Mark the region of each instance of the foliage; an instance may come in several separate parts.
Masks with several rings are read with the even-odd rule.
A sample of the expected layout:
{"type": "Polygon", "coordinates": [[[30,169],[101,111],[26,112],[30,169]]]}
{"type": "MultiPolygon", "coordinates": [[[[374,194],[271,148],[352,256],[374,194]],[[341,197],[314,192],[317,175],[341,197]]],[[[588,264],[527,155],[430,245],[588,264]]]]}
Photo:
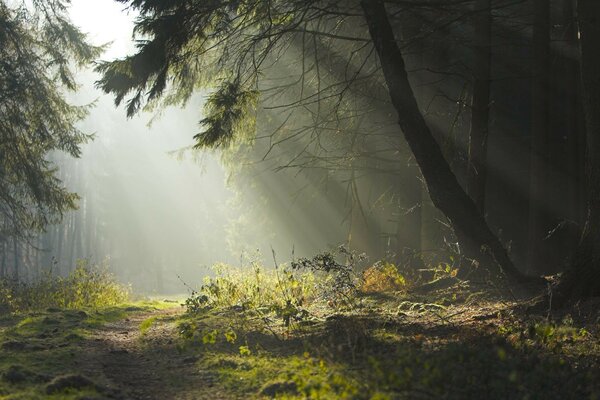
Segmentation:
{"type": "MultiPolygon", "coordinates": [[[[347,5],[341,6],[334,2],[279,0],[266,2],[253,0],[202,2],[190,2],[183,0],[160,2],[149,0],[116,0],[135,9],[140,14],[133,33],[140,39],[135,53],[122,59],[101,63],[96,69],[103,75],[97,85],[105,92],[114,95],[116,105],[126,101],[128,115],[132,115],[143,108],[150,109],[162,105],[185,104],[195,91],[213,92],[205,106],[205,118],[200,122],[204,130],[195,136],[198,147],[215,147],[231,144],[236,138],[253,135],[253,116],[248,111],[254,108],[259,92],[280,105],[285,102],[282,95],[289,91],[302,99],[294,106],[312,108],[316,83],[330,74],[317,66],[318,60],[317,47],[329,49],[330,43],[324,43],[324,38],[344,38],[342,24],[325,22],[337,13],[348,13],[347,5]],[[313,59],[314,64],[294,61],[295,66],[285,61],[301,41],[306,50],[302,56],[307,60],[313,59]],[[283,70],[291,68],[301,72],[302,78],[294,76],[278,77],[274,65],[283,70]],[[268,93],[273,81],[278,83],[276,91],[268,93]]],[[[344,94],[362,70],[352,74],[347,63],[344,81],[322,88],[322,102],[329,98],[338,110],[344,105],[344,94]]],[[[344,45],[358,53],[364,52],[364,39],[357,35],[356,40],[350,35],[344,45]]],[[[355,110],[348,100],[346,108],[355,110]]]]}
{"type": "Polygon", "coordinates": [[[61,151],[77,158],[80,154],[80,146],[92,137],[79,130],[76,125],[87,113],[88,107],[69,104],[65,97],[65,91],[75,90],[77,86],[72,73],[73,65],[87,65],[100,54],[101,49],[87,44],[85,36],[69,20],[67,14],[68,0],[34,0],[28,5],[24,2],[17,6],[5,1],[0,2],[0,89],[0,184],[0,235],[26,238],[51,223],[59,221],[63,213],[76,207],[76,195],[66,190],[55,175],[56,167],[51,160],[53,152],[61,151]]]}
{"type": "Polygon", "coordinates": [[[288,327],[294,322],[307,317],[306,305],[317,296],[315,281],[315,276],[310,273],[295,274],[284,267],[273,270],[267,270],[257,263],[253,263],[247,268],[237,268],[223,264],[219,264],[214,267],[215,277],[205,279],[204,285],[198,291],[194,291],[184,304],[188,312],[193,314],[209,308],[216,308],[235,309],[241,312],[250,311],[264,317],[270,314],[274,314],[288,327]]]}
{"type": "Polygon", "coordinates": [[[323,297],[331,306],[338,307],[352,306],[357,293],[358,283],[358,279],[354,273],[358,263],[366,258],[364,255],[357,255],[347,249],[343,246],[338,247],[338,254],[346,257],[346,263],[343,264],[336,261],[335,255],[329,252],[318,254],[311,259],[303,258],[291,263],[292,269],[297,270],[309,270],[314,272],[326,274],[324,279],[318,283],[323,297]]]}
{"type": "MultiPolygon", "coordinates": [[[[326,332],[320,327],[302,333],[302,341],[296,337],[278,342],[270,342],[259,336],[245,346],[253,351],[249,354],[239,355],[236,346],[216,345],[202,353],[201,368],[219,373],[219,381],[235,394],[247,397],[254,393],[268,398],[289,399],[350,399],[447,398],[559,398],[563,397],[594,398],[600,388],[594,378],[595,373],[583,373],[563,359],[548,357],[543,348],[518,348],[498,337],[489,335],[483,326],[459,334],[470,336],[456,338],[456,330],[438,325],[433,336],[429,324],[421,325],[423,315],[402,325],[402,329],[380,315],[371,315],[366,324],[361,317],[349,317],[343,327],[346,332],[361,326],[361,346],[355,347],[355,354],[350,354],[345,332],[335,329],[333,324],[326,332]]],[[[583,362],[578,357],[574,363],[583,362]]]]}
{"type": "Polygon", "coordinates": [[[555,351],[560,350],[563,346],[575,343],[584,339],[590,334],[585,328],[574,326],[572,318],[568,316],[559,321],[539,320],[529,321],[527,324],[511,323],[503,325],[498,328],[498,333],[504,336],[516,346],[520,348],[535,347],[544,347],[555,351]]]}
{"type": "Polygon", "coordinates": [[[234,82],[225,82],[213,93],[207,99],[206,106],[207,116],[199,122],[205,127],[204,131],[194,136],[197,148],[208,147],[227,147],[235,138],[243,137],[244,134],[248,135],[253,133],[253,129],[249,127],[253,125],[253,119],[249,117],[251,110],[255,108],[258,96],[258,92],[250,90],[244,90],[238,80],[234,82]]]}
{"type": "Polygon", "coordinates": [[[398,270],[397,266],[386,261],[382,261],[375,264],[363,272],[360,290],[365,293],[396,291],[404,289],[407,283],[405,278],[398,270]]]}
{"type": "Polygon", "coordinates": [[[36,281],[31,283],[4,281],[0,282],[0,291],[1,296],[0,310],[21,312],[39,310],[50,308],[78,309],[87,307],[94,308],[113,306],[123,303],[129,298],[130,292],[129,288],[118,283],[109,271],[106,262],[102,265],[90,265],[89,260],[77,260],[77,265],[73,272],[66,277],[55,276],[50,273],[46,274],[36,281]]]}

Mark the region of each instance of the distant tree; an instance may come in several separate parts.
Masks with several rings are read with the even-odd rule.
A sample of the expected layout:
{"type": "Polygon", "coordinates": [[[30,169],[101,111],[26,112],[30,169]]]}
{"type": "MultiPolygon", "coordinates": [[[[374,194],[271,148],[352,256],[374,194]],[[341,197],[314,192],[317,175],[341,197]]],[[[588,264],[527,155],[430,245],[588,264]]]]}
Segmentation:
{"type": "Polygon", "coordinates": [[[598,49],[600,45],[600,3],[596,0],[577,0],[577,8],[581,57],[581,76],[586,127],[587,149],[585,162],[587,175],[586,185],[587,205],[587,215],[579,245],[574,258],[572,267],[567,270],[558,290],[560,304],[566,300],[575,300],[600,295],[600,53],[598,49]]]}
{"type": "MultiPolygon", "coordinates": [[[[359,74],[346,76],[346,80],[309,93],[300,88],[300,100],[290,103],[304,108],[329,98],[344,98],[349,85],[366,77],[385,82],[398,117],[403,136],[413,153],[423,175],[432,201],[452,223],[463,252],[471,259],[485,259],[486,266],[499,265],[506,274],[519,279],[524,278],[512,263],[505,249],[490,229],[475,204],[458,182],[420,111],[408,80],[402,53],[395,38],[384,2],[380,0],[364,1],[295,0],[281,1],[232,1],[224,0],[212,2],[177,0],[168,2],[155,0],[116,0],[140,11],[135,30],[140,37],[136,53],[123,59],[101,64],[98,69],[103,75],[97,85],[106,92],[114,94],[117,105],[127,99],[127,112],[131,116],[144,106],[152,108],[160,104],[185,103],[196,89],[216,89],[208,98],[205,118],[200,122],[204,130],[195,137],[198,147],[216,147],[228,145],[245,133],[259,94],[265,87],[263,81],[269,70],[284,58],[298,36],[303,44],[294,64],[299,68],[305,68],[306,47],[313,41],[322,40],[339,41],[353,44],[349,65],[359,66],[359,74]],[[372,59],[374,52],[378,55],[383,73],[364,73],[363,69],[372,59]]],[[[388,1],[391,7],[412,5],[437,7],[435,2],[415,1],[388,1]]],[[[327,72],[319,69],[318,63],[312,63],[310,68],[316,71],[315,81],[327,72]]],[[[450,3],[462,4],[464,0],[450,3]]],[[[377,65],[372,71],[379,72],[377,65]]]]}
{"type": "Polygon", "coordinates": [[[474,21],[474,43],[475,61],[473,67],[473,89],[471,105],[471,121],[468,152],[469,158],[467,187],[469,194],[482,214],[485,214],[485,193],[487,173],[487,147],[489,130],[490,108],[491,76],[492,6],[491,0],[477,0],[473,9],[477,14],[474,21]]]}
{"type": "Polygon", "coordinates": [[[61,151],[77,158],[80,154],[80,146],[92,137],[76,128],[76,123],[86,115],[88,107],[71,105],[65,97],[66,92],[77,89],[72,67],[86,65],[99,56],[101,49],[89,45],[84,35],[69,20],[67,13],[68,0],[34,0],[21,2],[0,1],[0,241],[6,241],[10,236],[15,240],[27,240],[51,223],[59,221],[64,213],[75,208],[77,196],[65,189],[56,174],[56,165],[51,161],[54,152],[61,151]]]}
{"type": "Polygon", "coordinates": [[[550,231],[545,203],[548,192],[547,188],[548,182],[549,135],[550,73],[550,3],[546,0],[534,0],[533,5],[533,64],[532,107],[530,180],[529,191],[529,241],[528,245],[529,253],[528,258],[529,272],[541,274],[544,272],[543,257],[543,239],[550,231]]]}

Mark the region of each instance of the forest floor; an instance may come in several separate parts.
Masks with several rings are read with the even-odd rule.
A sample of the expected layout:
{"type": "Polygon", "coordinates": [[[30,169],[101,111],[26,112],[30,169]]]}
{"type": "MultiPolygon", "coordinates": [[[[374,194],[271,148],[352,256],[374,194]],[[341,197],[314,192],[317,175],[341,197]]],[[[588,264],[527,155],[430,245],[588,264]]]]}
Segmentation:
{"type": "Polygon", "coordinates": [[[202,310],[190,315],[176,302],[135,303],[99,310],[52,310],[0,317],[0,399],[197,399],[276,398],[436,399],[440,398],[507,399],[600,399],[600,300],[593,300],[549,316],[529,316],[520,302],[489,298],[477,292],[444,291],[426,297],[402,293],[364,295],[355,309],[335,313],[313,310],[311,317],[290,326],[236,307],[202,310]]]}

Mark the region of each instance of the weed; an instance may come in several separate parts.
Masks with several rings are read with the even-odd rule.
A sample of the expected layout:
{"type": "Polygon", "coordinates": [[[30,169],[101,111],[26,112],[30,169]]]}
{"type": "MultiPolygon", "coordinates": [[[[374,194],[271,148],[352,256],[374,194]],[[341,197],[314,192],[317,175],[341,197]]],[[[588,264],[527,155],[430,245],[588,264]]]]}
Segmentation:
{"type": "Polygon", "coordinates": [[[291,264],[293,270],[308,270],[317,273],[325,274],[318,285],[322,297],[327,301],[329,306],[335,308],[351,308],[355,306],[355,300],[359,284],[359,280],[355,273],[357,268],[357,264],[366,259],[365,254],[357,255],[341,245],[338,249],[338,254],[347,258],[344,264],[337,262],[335,255],[329,252],[318,254],[311,259],[303,258],[296,261],[291,264]]]}
{"type": "Polygon", "coordinates": [[[382,261],[375,264],[363,272],[362,279],[362,283],[360,287],[361,292],[366,293],[397,291],[404,289],[407,283],[405,278],[398,270],[397,266],[386,261],[382,261]]]}
{"type": "Polygon", "coordinates": [[[275,315],[287,328],[293,323],[304,319],[308,314],[304,306],[317,296],[314,274],[310,273],[294,273],[285,267],[279,267],[275,270],[267,270],[254,262],[249,268],[237,268],[223,264],[219,264],[214,267],[216,276],[205,280],[204,284],[198,291],[194,291],[184,304],[188,313],[193,315],[211,309],[225,309],[238,311],[238,314],[250,313],[253,318],[257,316],[264,321],[268,321],[270,315],[275,315]]]}
{"type": "Polygon", "coordinates": [[[21,312],[41,310],[50,308],[65,309],[77,309],[89,307],[94,308],[115,306],[128,300],[130,293],[130,289],[117,282],[114,277],[108,270],[108,266],[105,262],[101,265],[91,265],[87,259],[77,260],[77,265],[74,271],[66,277],[55,276],[49,273],[43,276],[39,280],[30,283],[5,281],[0,281],[0,312],[21,312]]]}

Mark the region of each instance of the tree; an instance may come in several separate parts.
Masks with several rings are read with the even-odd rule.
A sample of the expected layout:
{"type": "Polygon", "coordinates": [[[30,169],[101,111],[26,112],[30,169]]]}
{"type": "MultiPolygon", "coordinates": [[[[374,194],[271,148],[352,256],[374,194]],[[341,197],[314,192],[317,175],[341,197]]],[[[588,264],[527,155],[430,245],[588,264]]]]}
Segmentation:
{"type": "Polygon", "coordinates": [[[549,80],[550,58],[550,3],[546,0],[535,0],[534,4],[533,41],[533,69],[532,106],[531,154],[529,225],[529,270],[534,273],[542,273],[544,269],[542,254],[542,241],[549,230],[547,221],[546,200],[548,193],[546,187],[548,183],[547,162],[549,154],[549,106],[550,84],[549,80]]]}
{"type": "Polygon", "coordinates": [[[485,212],[485,194],[487,167],[487,147],[489,128],[490,104],[491,68],[492,7],[491,0],[478,0],[475,4],[475,10],[479,14],[475,16],[474,29],[474,42],[475,60],[473,70],[473,89],[471,105],[471,129],[469,137],[469,143],[468,190],[469,194],[482,214],[485,212]]]}
{"type": "Polygon", "coordinates": [[[32,235],[44,229],[48,224],[59,221],[64,213],[75,208],[77,196],[65,189],[56,175],[56,166],[51,160],[54,152],[61,151],[75,157],[80,156],[80,146],[91,138],[76,127],[76,123],[86,115],[88,107],[71,105],[65,98],[65,92],[77,88],[72,71],[73,62],[79,65],[88,64],[99,55],[100,49],[87,44],[84,36],[67,18],[67,0],[34,0],[17,6],[9,5],[4,1],[0,2],[0,238],[3,243],[10,237],[15,241],[14,254],[18,259],[16,241],[31,239],[32,235]]]}
{"type": "MultiPolygon", "coordinates": [[[[257,96],[264,87],[261,79],[287,52],[296,36],[349,42],[355,45],[352,52],[357,58],[348,63],[364,67],[375,50],[379,57],[390,97],[397,112],[403,136],[408,143],[424,176],[431,199],[452,223],[464,253],[472,259],[485,259],[486,266],[499,265],[506,274],[519,279],[524,278],[512,263],[506,251],[487,225],[473,201],[459,184],[420,112],[407,77],[403,59],[394,36],[383,1],[342,2],[322,1],[238,1],[194,2],[180,0],[168,2],[149,0],[116,0],[140,10],[140,17],[134,30],[146,39],[139,41],[137,52],[123,59],[101,64],[98,69],[103,75],[97,84],[101,89],[114,95],[118,105],[127,97],[127,113],[132,115],[140,110],[146,100],[149,108],[162,104],[185,103],[195,89],[218,87],[208,98],[206,115],[200,124],[205,128],[196,138],[198,147],[216,147],[228,145],[244,134],[244,125],[258,101],[257,96]],[[368,33],[356,28],[356,22],[367,20],[368,33]]],[[[356,75],[304,97],[302,89],[299,101],[291,103],[304,107],[332,97],[344,98],[346,88],[356,80],[356,75]]],[[[382,79],[381,75],[370,75],[374,79],[382,79]]],[[[304,59],[295,62],[304,67],[304,59]]]]}
{"type": "Polygon", "coordinates": [[[600,53],[597,48],[600,43],[600,2],[593,0],[577,0],[577,10],[580,40],[581,62],[581,75],[586,128],[587,150],[585,162],[587,175],[587,217],[580,241],[571,268],[567,270],[564,277],[557,290],[559,297],[559,303],[569,300],[575,300],[600,295],[600,144],[600,53]]]}
{"type": "Polygon", "coordinates": [[[86,115],[88,107],[71,105],[65,98],[65,92],[75,90],[77,86],[74,79],[72,69],[73,63],[80,65],[88,64],[99,55],[101,49],[87,44],[84,36],[67,18],[67,0],[34,0],[17,4],[0,1],[0,240],[3,244],[3,273],[7,273],[6,254],[9,247],[5,243],[12,237],[13,269],[15,277],[19,276],[19,242],[31,240],[35,234],[45,229],[51,223],[58,222],[67,211],[76,208],[77,195],[66,190],[56,175],[57,167],[51,160],[55,152],[60,151],[77,158],[80,154],[80,146],[92,138],[76,128],[76,123],[86,115]]]}

